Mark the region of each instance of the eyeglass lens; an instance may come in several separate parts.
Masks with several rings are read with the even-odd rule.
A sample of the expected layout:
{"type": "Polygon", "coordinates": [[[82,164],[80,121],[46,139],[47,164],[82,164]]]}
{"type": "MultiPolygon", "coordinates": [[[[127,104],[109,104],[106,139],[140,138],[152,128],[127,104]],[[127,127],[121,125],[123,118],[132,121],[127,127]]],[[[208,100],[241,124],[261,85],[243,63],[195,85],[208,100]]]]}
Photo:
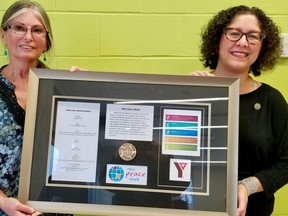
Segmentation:
{"type": "Polygon", "coordinates": [[[22,35],[26,34],[29,29],[31,33],[31,34],[36,37],[46,37],[47,33],[47,32],[43,27],[39,26],[35,26],[31,28],[29,28],[24,25],[20,23],[16,23],[11,25],[10,24],[10,28],[13,33],[17,34],[22,35]]]}
{"type": "Polygon", "coordinates": [[[245,35],[247,41],[251,44],[257,44],[263,39],[262,37],[262,33],[260,32],[252,32],[244,33],[236,29],[228,28],[224,31],[224,32],[227,39],[231,41],[235,42],[239,40],[245,35]]]}

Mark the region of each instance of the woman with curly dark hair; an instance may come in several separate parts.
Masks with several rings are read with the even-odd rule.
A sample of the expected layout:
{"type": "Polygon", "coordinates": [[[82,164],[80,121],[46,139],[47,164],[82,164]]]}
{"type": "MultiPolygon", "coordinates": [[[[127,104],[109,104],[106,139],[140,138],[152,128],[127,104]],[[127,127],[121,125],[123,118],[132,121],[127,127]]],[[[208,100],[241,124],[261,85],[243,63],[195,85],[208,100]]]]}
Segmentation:
{"type": "Polygon", "coordinates": [[[239,145],[238,181],[238,203],[237,216],[268,216],[272,214],[274,206],[274,193],[283,186],[288,183],[288,108],[287,103],[279,91],[267,84],[258,82],[249,75],[250,71],[255,76],[261,75],[261,72],[272,69],[276,64],[282,48],[279,33],[279,29],[275,23],[260,9],[255,7],[242,6],[232,7],[221,11],[210,20],[206,28],[202,33],[202,38],[203,42],[201,46],[202,59],[204,66],[213,70],[212,72],[198,71],[191,74],[197,76],[225,76],[238,77],[240,81],[239,145]]]}
{"type": "MultiPolygon", "coordinates": [[[[202,33],[202,43],[201,47],[202,59],[205,67],[209,67],[211,69],[216,69],[219,56],[219,51],[218,53],[221,38],[225,32],[225,30],[227,35],[227,26],[238,16],[248,14],[255,16],[257,18],[259,27],[261,31],[262,35],[260,35],[261,41],[265,39],[264,43],[261,44],[261,50],[255,62],[250,65],[250,70],[253,74],[255,76],[261,75],[261,70],[269,70],[273,68],[277,62],[282,48],[281,45],[281,40],[279,34],[279,29],[270,18],[266,16],[264,12],[258,8],[254,7],[250,8],[242,5],[242,6],[233,7],[227,10],[223,10],[218,13],[208,24],[206,29],[202,33]]],[[[229,31],[228,29],[228,33],[232,33],[229,31]]]]}

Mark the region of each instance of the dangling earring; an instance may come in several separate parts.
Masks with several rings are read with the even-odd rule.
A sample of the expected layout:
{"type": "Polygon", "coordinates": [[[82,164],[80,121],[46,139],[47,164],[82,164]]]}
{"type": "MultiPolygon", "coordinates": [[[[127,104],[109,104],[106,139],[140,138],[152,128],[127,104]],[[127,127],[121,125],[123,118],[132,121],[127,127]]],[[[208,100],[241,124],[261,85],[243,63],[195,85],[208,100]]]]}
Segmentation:
{"type": "Polygon", "coordinates": [[[4,56],[7,56],[8,54],[7,50],[6,49],[5,47],[3,54],[4,52],[4,56]]]}
{"type": "Polygon", "coordinates": [[[47,59],[46,54],[45,52],[43,58],[43,59],[45,63],[47,59]]]}

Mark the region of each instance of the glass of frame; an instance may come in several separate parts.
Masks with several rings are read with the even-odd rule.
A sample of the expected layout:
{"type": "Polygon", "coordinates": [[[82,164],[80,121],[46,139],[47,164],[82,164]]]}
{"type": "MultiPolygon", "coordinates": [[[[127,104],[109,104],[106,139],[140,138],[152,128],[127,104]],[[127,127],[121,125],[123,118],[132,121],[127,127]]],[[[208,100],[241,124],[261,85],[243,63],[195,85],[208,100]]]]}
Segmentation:
{"type": "Polygon", "coordinates": [[[82,72],[72,73],[64,70],[34,69],[30,71],[29,84],[19,191],[19,200],[42,212],[66,213],[100,215],[178,215],[200,215],[211,216],[235,215],[237,206],[238,119],[239,99],[239,82],[238,78],[216,77],[206,77],[100,72],[82,72]]]}

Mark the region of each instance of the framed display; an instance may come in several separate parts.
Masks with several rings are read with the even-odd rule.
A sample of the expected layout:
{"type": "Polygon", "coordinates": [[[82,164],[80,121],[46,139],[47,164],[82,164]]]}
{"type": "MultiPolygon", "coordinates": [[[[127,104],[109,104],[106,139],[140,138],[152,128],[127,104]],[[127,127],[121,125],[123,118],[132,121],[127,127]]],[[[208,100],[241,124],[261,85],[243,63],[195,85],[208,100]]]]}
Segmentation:
{"type": "Polygon", "coordinates": [[[237,207],[238,119],[239,99],[239,82],[238,78],[185,76],[179,75],[158,75],[130,73],[95,72],[71,72],[62,70],[32,69],[29,78],[28,95],[19,191],[19,200],[42,212],[100,215],[183,215],[198,215],[213,216],[234,215],[237,207]]]}

